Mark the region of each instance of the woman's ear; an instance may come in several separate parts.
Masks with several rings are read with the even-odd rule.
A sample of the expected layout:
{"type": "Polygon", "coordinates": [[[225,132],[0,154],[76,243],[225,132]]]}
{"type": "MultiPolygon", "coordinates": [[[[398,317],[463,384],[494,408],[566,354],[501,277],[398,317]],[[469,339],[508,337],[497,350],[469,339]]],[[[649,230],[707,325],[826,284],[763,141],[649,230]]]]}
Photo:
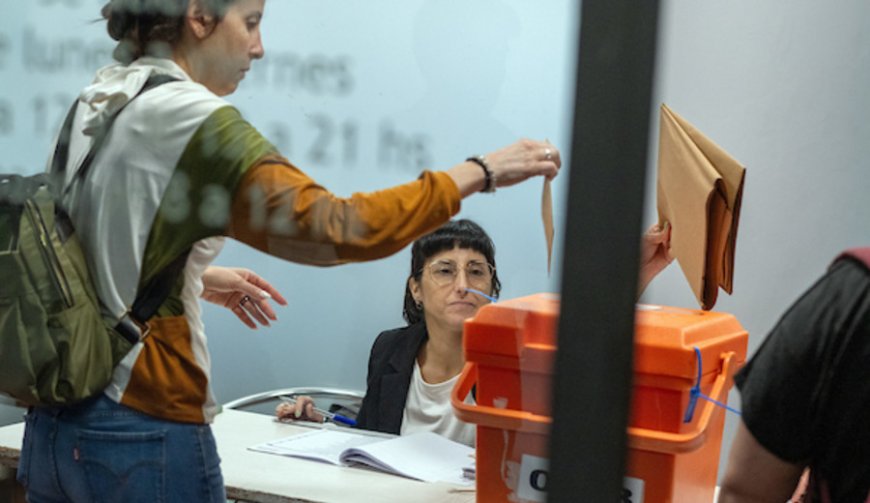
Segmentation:
{"type": "Polygon", "coordinates": [[[190,0],[186,15],[185,22],[192,33],[197,39],[201,40],[207,38],[214,29],[216,22],[215,16],[209,12],[203,4],[201,0],[190,0]]]}
{"type": "Polygon", "coordinates": [[[408,286],[415,303],[420,304],[422,299],[422,295],[420,283],[413,277],[408,279],[408,286]]]}

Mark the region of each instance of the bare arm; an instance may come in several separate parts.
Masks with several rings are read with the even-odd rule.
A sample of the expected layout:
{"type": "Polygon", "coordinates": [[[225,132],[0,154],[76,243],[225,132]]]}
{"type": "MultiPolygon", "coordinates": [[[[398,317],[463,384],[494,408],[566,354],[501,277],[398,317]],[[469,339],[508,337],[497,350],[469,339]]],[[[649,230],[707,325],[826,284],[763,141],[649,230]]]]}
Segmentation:
{"type": "Polygon", "coordinates": [[[804,467],[781,460],[762,446],[757,441],[741,421],[731,449],[727,469],[722,483],[718,503],[782,503],[788,501],[797,486],[804,467]]]}

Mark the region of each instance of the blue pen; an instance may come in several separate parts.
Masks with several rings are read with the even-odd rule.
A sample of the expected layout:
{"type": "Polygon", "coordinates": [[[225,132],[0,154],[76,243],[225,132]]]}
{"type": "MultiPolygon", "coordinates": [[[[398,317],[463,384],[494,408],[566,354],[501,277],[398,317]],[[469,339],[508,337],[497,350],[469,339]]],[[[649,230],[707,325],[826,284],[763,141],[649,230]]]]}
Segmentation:
{"type": "MultiPolygon", "coordinates": [[[[325,420],[350,426],[356,426],[356,422],[355,420],[342,415],[329,412],[320,408],[314,407],[313,410],[323,416],[325,420]]],[[[294,398],[286,396],[280,396],[279,398],[284,402],[294,405],[296,404],[296,400],[294,398]]]]}
{"type": "Polygon", "coordinates": [[[479,295],[485,298],[494,303],[498,300],[497,298],[486,294],[485,293],[475,289],[469,288],[465,288],[466,291],[472,293],[479,295]]]}

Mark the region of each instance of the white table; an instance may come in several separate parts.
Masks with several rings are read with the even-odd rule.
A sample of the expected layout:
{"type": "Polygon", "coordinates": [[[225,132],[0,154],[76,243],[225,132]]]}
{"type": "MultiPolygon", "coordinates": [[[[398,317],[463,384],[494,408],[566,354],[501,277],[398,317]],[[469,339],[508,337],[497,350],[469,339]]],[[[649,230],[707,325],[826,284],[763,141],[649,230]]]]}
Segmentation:
{"type": "MultiPolygon", "coordinates": [[[[360,501],[375,503],[437,502],[442,503],[473,503],[476,495],[467,488],[439,483],[425,483],[365,469],[340,467],[317,462],[251,451],[246,448],[256,444],[305,432],[308,428],[276,422],[268,415],[232,410],[226,410],[217,416],[213,428],[219,452],[228,498],[268,503],[317,503],[360,501]]],[[[23,428],[23,422],[0,428],[0,465],[15,468],[18,464],[23,428]]]]}
{"type": "Polygon", "coordinates": [[[14,480],[15,470],[17,468],[20,454],[20,450],[24,428],[24,423],[17,423],[12,425],[0,428],[0,501],[14,503],[25,503],[24,493],[14,480]]]}

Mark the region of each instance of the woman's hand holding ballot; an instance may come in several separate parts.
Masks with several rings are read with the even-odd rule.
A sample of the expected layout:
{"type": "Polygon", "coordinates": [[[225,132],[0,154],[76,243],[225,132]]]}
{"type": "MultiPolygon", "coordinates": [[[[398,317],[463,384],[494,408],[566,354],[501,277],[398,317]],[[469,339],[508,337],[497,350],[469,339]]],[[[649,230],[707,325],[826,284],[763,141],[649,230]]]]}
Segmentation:
{"type": "Polygon", "coordinates": [[[643,293],[646,287],[653,278],[673,261],[673,257],[669,254],[671,226],[666,221],[663,225],[655,224],[648,229],[642,237],[640,267],[640,274],[638,284],[638,296],[643,293]]]}
{"type": "Polygon", "coordinates": [[[201,297],[205,300],[230,309],[244,324],[253,329],[257,328],[257,322],[265,326],[270,326],[269,320],[278,320],[275,312],[269,302],[270,298],[281,305],[287,305],[287,301],[283,297],[272,285],[248,269],[211,266],[206,269],[202,277],[203,291],[201,297]]]}
{"type": "Polygon", "coordinates": [[[506,187],[520,182],[534,175],[543,175],[550,179],[556,176],[561,165],[561,158],[559,150],[547,141],[524,139],[502,148],[487,155],[487,159],[494,173],[498,187],[506,187]]]}
{"type": "Polygon", "coordinates": [[[523,139],[495,151],[468,159],[463,163],[457,165],[447,171],[459,189],[460,194],[464,197],[476,192],[492,192],[497,188],[512,186],[535,176],[544,176],[549,179],[556,177],[561,166],[561,156],[558,148],[547,141],[523,139]],[[485,177],[480,176],[485,172],[485,177]]]}

